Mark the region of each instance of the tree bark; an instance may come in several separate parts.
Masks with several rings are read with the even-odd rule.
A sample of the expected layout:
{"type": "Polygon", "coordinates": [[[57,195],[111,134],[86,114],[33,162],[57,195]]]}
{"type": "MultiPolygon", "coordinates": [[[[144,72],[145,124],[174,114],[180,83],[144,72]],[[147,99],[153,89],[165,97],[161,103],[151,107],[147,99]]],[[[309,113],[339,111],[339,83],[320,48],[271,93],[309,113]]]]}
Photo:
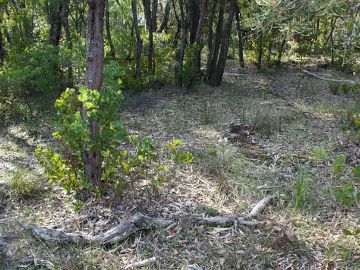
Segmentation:
{"type": "Polygon", "coordinates": [[[110,13],[109,9],[110,9],[109,5],[109,1],[107,0],[106,0],[106,4],[105,19],[106,34],[107,40],[108,42],[110,47],[110,51],[111,59],[114,60],[116,59],[115,50],[112,40],[112,38],[110,28],[110,13]]]}
{"type": "Polygon", "coordinates": [[[212,0],[212,4],[210,8],[209,14],[208,25],[208,34],[207,45],[208,49],[207,62],[207,70],[204,80],[207,80],[210,74],[210,68],[212,60],[212,54],[214,46],[213,39],[214,35],[213,30],[213,25],[215,17],[215,13],[217,4],[217,0],[212,0]]]}
{"type": "Polygon", "coordinates": [[[207,75],[207,80],[210,81],[210,79],[215,70],[219,54],[220,46],[223,33],[223,23],[224,19],[225,3],[220,1],[219,6],[219,13],[217,25],[215,35],[213,46],[213,49],[211,55],[211,62],[209,68],[208,66],[207,75]]]}
{"type": "Polygon", "coordinates": [[[258,49],[257,47],[258,52],[257,57],[257,69],[260,70],[262,66],[263,49],[263,33],[261,32],[258,37],[257,39],[258,39],[257,43],[258,49]]]}
{"type": "MultiPolygon", "coordinates": [[[[104,21],[104,16],[106,0],[88,0],[88,11],[87,34],[86,41],[87,39],[87,64],[86,85],[87,89],[100,90],[102,86],[103,82],[104,49],[104,39],[103,35],[104,21]]],[[[101,164],[102,162],[99,150],[89,148],[89,144],[84,143],[84,172],[86,180],[87,181],[97,187],[101,186],[101,179],[102,169],[101,164]]],[[[91,141],[94,142],[99,134],[99,123],[93,119],[87,117],[87,110],[85,106],[82,107],[82,117],[89,122],[90,133],[91,141]]]]}
{"type": "Polygon", "coordinates": [[[245,67],[244,58],[243,39],[242,34],[241,25],[240,23],[241,15],[239,6],[236,0],[234,1],[235,9],[236,28],[238,40],[238,47],[239,63],[241,67],[245,67]]]}
{"type": "Polygon", "coordinates": [[[195,43],[197,47],[194,53],[193,61],[192,66],[196,74],[199,74],[201,70],[201,53],[203,45],[201,39],[203,26],[207,12],[208,0],[203,0],[203,4],[201,9],[199,21],[197,27],[194,43],[195,43]]]}
{"type": "Polygon", "coordinates": [[[49,40],[52,45],[56,48],[58,49],[59,44],[61,36],[61,15],[62,5],[61,0],[54,0],[49,2],[48,6],[49,10],[49,14],[48,19],[50,27],[49,34],[49,40]]]}
{"type": "MultiPolygon", "coordinates": [[[[172,1],[168,0],[166,4],[164,13],[164,17],[160,26],[158,30],[157,29],[157,33],[160,33],[166,29],[167,27],[170,15],[171,7],[171,2],[172,1]]],[[[166,33],[166,30],[165,31],[166,33]]]]}
{"type": "Polygon", "coordinates": [[[2,22],[1,13],[0,15],[0,66],[2,66],[4,62],[5,58],[5,51],[3,38],[1,28],[2,22]]]}
{"type": "Polygon", "coordinates": [[[152,75],[154,75],[155,71],[154,50],[153,32],[154,32],[156,28],[153,28],[157,25],[156,24],[157,6],[158,2],[157,0],[153,0],[152,5],[152,9],[150,0],[142,0],[144,8],[144,12],[146,24],[148,31],[149,38],[148,51],[148,72],[152,75]]]}
{"type": "Polygon", "coordinates": [[[281,61],[284,49],[286,42],[286,36],[284,36],[282,40],[280,48],[278,54],[277,65],[279,66],[281,63],[281,61]]]}
{"type": "MultiPolygon", "coordinates": [[[[74,48],[73,47],[70,30],[69,25],[69,19],[68,21],[69,13],[69,4],[70,0],[62,0],[62,7],[61,14],[63,29],[64,27],[66,41],[67,47],[70,51],[74,48]]],[[[73,71],[71,59],[68,64],[68,68],[67,72],[68,78],[68,87],[72,87],[73,85],[73,71]]]]}
{"type": "Polygon", "coordinates": [[[235,6],[233,2],[232,2],[229,7],[228,16],[223,31],[222,29],[221,48],[219,56],[219,57],[215,66],[215,69],[209,80],[209,84],[217,86],[221,83],[225,67],[229,47],[232,24],[235,11],[235,6]]]}
{"type": "Polygon", "coordinates": [[[131,2],[132,8],[133,21],[133,25],[135,30],[136,42],[137,43],[136,48],[136,78],[138,78],[141,74],[141,61],[142,47],[143,41],[142,41],[139,27],[138,23],[137,6],[137,2],[136,0],[132,0],[131,2]]]}
{"type": "Polygon", "coordinates": [[[179,0],[181,27],[181,43],[176,53],[175,72],[175,85],[178,87],[182,87],[182,79],[183,61],[185,53],[187,42],[187,20],[184,9],[185,1],[186,0],[179,0]]]}

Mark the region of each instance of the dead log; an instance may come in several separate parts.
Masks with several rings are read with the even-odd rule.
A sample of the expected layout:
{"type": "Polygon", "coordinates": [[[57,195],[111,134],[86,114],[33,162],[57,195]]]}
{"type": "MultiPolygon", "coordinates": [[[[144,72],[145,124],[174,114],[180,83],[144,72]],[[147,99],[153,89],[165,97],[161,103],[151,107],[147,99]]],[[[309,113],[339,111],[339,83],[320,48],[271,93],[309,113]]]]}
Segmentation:
{"type": "Polygon", "coordinates": [[[136,262],[125,267],[125,269],[130,269],[134,268],[141,267],[148,265],[148,264],[156,262],[156,257],[150,257],[152,258],[147,259],[137,262],[136,262]]]}
{"type": "MultiPolygon", "coordinates": [[[[94,236],[91,236],[80,233],[67,233],[60,230],[36,226],[28,226],[22,225],[23,228],[28,228],[35,237],[47,241],[54,241],[64,243],[88,244],[93,243],[102,245],[113,244],[119,241],[123,241],[131,235],[136,233],[139,231],[149,229],[153,227],[167,227],[177,222],[177,221],[173,219],[155,218],[144,215],[140,213],[137,213],[113,228],[94,236]]],[[[263,224],[262,222],[249,220],[249,219],[254,218],[264,210],[273,200],[276,196],[267,196],[258,202],[253,208],[250,213],[244,216],[226,216],[204,217],[187,217],[192,223],[211,226],[232,226],[235,224],[247,226],[257,226],[263,224]]]]}
{"type": "Polygon", "coordinates": [[[333,82],[348,84],[354,85],[358,84],[354,81],[350,80],[339,80],[335,79],[325,78],[313,73],[303,69],[299,68],[302,72],[314,78],[321,80],[333,82]]]}
{"type": "Polygon", "coordinates": [[[174,221],[160,218],[154,218],[138,213],[123,222],[117,226],[109,230],[104,233],[98,235],[93,238],[93,242],[101,244],[112,244],[118,241],[124,240],[131,235],[141,230],[148,229],[152,227],[166,227],[174,223],[174,221]]]}
{"type": "Polygon", "coordinates": [[[271,195],[266,197],[261,200],[256,204],[248,215],[246,215],[246,218],[253,218],[255,217],[263,211],[267,206],[268,205],[274,200],[276,196],[275,195],[271,195]]]}

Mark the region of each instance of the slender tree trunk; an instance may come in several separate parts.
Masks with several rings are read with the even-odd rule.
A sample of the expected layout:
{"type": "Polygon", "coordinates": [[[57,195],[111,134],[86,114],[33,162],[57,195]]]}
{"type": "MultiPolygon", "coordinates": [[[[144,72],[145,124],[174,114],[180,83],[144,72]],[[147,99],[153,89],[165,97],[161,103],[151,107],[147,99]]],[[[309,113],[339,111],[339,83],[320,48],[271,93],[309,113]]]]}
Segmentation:
{"type": "Polygon", "coordinates": [[[207,70],[204,80],[206,80],[209,78],[210,74],[210,68],[212,60],[212,54],[214,47],[213,36],[214,38],[213,25],[215,18],[215,13],[217,4],[217,0],[212,0],[212,2],[209,13],[208,26],[208,32],[207,45],[208,49],[207,62],[207,70]]]}
{"type": "Polygon", "coordinates": [[[5,51],[3,37],[1,29],[2,22],[1,13],[0,15],[0,66],[2,66],[4,62],[5,58],[5,51]]]}
{"type": "Polygon", "coordinates": [[[277,65],[279,66],[281,63],[282,56],[284,51],[284,49],[286,42],[286,36],[284,36],[282,40],[280,48],[278,54],[277,65]]]}
{"type": "Polygon", "coordinates": [[[200,74],[201,68],[201,53],[203,45],[201,40],[203,25],[205,20],[207,9],[208,4],[208,0],[204,0],[203,3],[200,14],[200,16],[196,32],[194,43],[195,43],[197,47],[194,53],[194,59],[193,57],[192,67],[194,70],[196,74],[200,74]]]}
{"type": "Polygon", "coordinates": [[[228,15],[227,20],[224,27],[221,42],[221,48],[218,61],[217,62],[216,67],[213,74],[209,80],[210,84],[217,86],[221,83],[225,67],[230,41],[231,32],[233,19],[235,12],[235,6],[232,1],[229,7],[228,15]]]}
{"type": "Polygon", "coordinates": [[[154,10],[151,10],[151,4],[150,0],[143,0],[144,11],[147,29],[148,29],[149,38],[148,51],[148,72],[153,75],[154,75],[155,71],[154,54],[154,46],[153,33],[156,25],[156,21],[157,7],[158,2],[157,0],[153,0],[152,5],[152,9],[154,10]]]}
{"type": "Polygon", "coordinates": [[[213,73],[215,69],[218,58],[221,41],[221,39],[223,32],[223,24],[224,18],[225,4],[224,2],[220,2],[219,7],[219,13],[217,25],[215,35],[213,46],[213,49],[211,55],[211,62],[209,68],[208,66],[207,75],[207,79],[209,80],[213,73]]]}
{"type": "Polygon", "coordinates": [[[235,12],[236,26],[238,41],[238,47],[239,63],[241,67],[243,67],[245,66],[244,59],[244,55],[243,40],[241,26],[240,21],[241,15],[239,6],[236,0],[234,2],[234,3],[236,10],[235,12]]]}
{"type": "Polygon", "coordinates": [[[54,1],[49,1],[49,16],[48,18],[50,26],[49,35],[49,39],[50,43],[54,46],[54,48],[58,49],[59,44],[61,36],[61,15],[62,5],[61,0],[52,0],[54,1]]]}
{"type": "MultiPolygon", "coordinates": [[[[86,85],[87,89],[100,90],[103,83],[104,48],[104,39],[103,35],[104,19],[106,0],[88,0],[88,12],[87,35],[86,39],[87,43],[87,62],[86,85]]],[[[86,142],[84,145],[84,173],[87,181],[97,187],[101,186],[102,164],[101,154],[98,149],[90,149],[86,142]]],[[[89,121],[90,135],[91,141],[94,142],[99,134],[99,125],[97,121],[87,117],[87,110],[85,106],[82,107],[82,116],[84,119],[89,121]]]]}
{"type": "Polygon", "coordinates": [[[110,9],[109,5],[109,1],[107,0],[106,0],[106,4],[105,19],[106,34],[107,40],[108,42],[110,47],[110,51],[111,59],[114,60],[116,59],[115,50],[112,40],[112,38],[110,28],[110,13],[109,9],[110,9]]]}
{"type": "Polygon", "coordinates": [[[268,46],[268,52],[266,62],[267,60],[267,64],[270,64],[271,60],[272,49],[273,45],[273,40],[274,32],[272,29],[270,36],[270,38],[268,46]]]}
{"type": "Polygon", "coordinates": [[[187,42],[187,20],[184,9],[185,4],[185,0],[179,0],[181,27],[181,43],[179,48],[176,53],[175,72],[175,85],[178,87],[182,87],[182,79],[183,61],[185,53],[187,42]]]}
{"type": "Polygon", "coordinates": [[[141,63],[142,45],[142,41],[139,27],[138,23],[137,6],[137,2],[136,0],[132,0],[131,4],[132,6],[133,24],[135,32],[136,38],[136,44],[137,42],[136,51],[136,78],[138,78],[141,74],[141,63]]]}
{"type": "Polygon", "coordinates": [[[257,65],[257,69],[260,70],[262,66],[263,49],[263,33],[261,32],[258,37],[258,50],[257,65]]]}
{"type": "MultiPolygon", "coordinates": [[[[66,41],[67,47],[70,51],[74,48],[73,47],[70,30],[69,25],[68,16],[69,18],[69,4],[70,0],[62,0],[62,7],[61,14],[63,29],[64,27],[66,41]]],[[[68,64],[68,68],[67,72],[68,78],[68,87],[72,87],[73,85],[73,71],[71,59],[68,64]]]]}
{"type": "MultiPolygon", "coordinates": [[[[170,15],[171,6],[171,2],[172,1],[168,0],[165,7],[164,17],[160,26],[158,30],[157,29],[157,33],[160,33],[166,29],[167,27],[170,15]]],[[[165,31],[166,33],[166,30],[165,31]]]]}
{"type": "Polygon", "coordinates": [[[175,0],[172,0],[172,6],[174,11],[174,15],[177,22],[177,28],[176,32],[174,36],[173,42],[172,42],[175,49],[177,47],[177,43],[180,35],[181,29],[181,20],[180,20],[176,10],[175,0]]]}

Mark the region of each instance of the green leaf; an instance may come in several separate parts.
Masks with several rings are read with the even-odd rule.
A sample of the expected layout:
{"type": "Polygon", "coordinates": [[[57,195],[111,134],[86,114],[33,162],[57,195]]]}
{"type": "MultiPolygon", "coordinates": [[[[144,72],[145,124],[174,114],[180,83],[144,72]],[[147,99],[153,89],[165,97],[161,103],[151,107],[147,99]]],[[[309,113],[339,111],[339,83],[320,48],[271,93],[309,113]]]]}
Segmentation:
{"type": "Polygon", "coordinates": [[[352,172],[355,176],[356,177],[360,178],[360,165],[356,166],[355,168],[353,168],[352,172]]]}
{"type": "Polygon", "coordinates": [[[346,156],[344,155],[339,155],[335,160],[332,165],[333,172],[339,174],[343,172],[345,168],[346,158],[346,156]]]}

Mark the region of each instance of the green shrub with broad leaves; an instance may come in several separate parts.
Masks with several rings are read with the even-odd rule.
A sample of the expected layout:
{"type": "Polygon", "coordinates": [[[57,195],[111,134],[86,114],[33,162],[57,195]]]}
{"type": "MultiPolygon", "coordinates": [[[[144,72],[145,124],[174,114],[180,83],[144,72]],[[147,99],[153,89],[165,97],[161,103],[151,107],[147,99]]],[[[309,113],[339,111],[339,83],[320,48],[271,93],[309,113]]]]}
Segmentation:
{"type": "MultiPolygon", "coordinates": [[[[337,188],[335,189],[334,194],[337,201],[347,206],[353,206],[355,203],[360,201],[360,194],[356,187],[360,182],[360,165],[353,168],[351,172],[351,177],[347,176],[341,179],[339,184],[337,188]]],[[[342,176],[345,171],[346,159],[346,155],[339,155],[332,164],[332,168],[335,175],[342,176]]]]}
{"type": "MultiPolygon", "coordinates": [[[[56,131],[52,134],[56,142],[52,145],[36,149],[36,155],[49,177],[51,183],[56,182],[69,192],[79,193],[84,189],[101,195],[105,190],[88,183],[84,176],[84,166],[83,159],[84,145],[90,150],[95,150],[102,154],[102,179],[104,186],[116,191],[120,195],[132,182],[136,178],[151,179],[151,184],[154,189],[164,181],[163,172],[167,168],[161,164],[158,150],[150,140],[128,135],[119,115],[118,110],[123,98],[120,77],[124,75],[121,69],[115,62],[111,62],[104,70],[104,83],[101,91],[82,88],[78,90],[68,89],[56,100],[55,105],[57,112],[57,119],[55,123],[56,131]],[[90,138],[89,120],[83,118],[81,114],[81,107],[86,107],[88,117],[97,121],[99,125],[99,136],[90,138]]],[[[175,139],[168,147],[170,153],[176,161],[189,163],[194,159],[191,153],[181,151],[176,148],[182,143],[175,139]]]]}

